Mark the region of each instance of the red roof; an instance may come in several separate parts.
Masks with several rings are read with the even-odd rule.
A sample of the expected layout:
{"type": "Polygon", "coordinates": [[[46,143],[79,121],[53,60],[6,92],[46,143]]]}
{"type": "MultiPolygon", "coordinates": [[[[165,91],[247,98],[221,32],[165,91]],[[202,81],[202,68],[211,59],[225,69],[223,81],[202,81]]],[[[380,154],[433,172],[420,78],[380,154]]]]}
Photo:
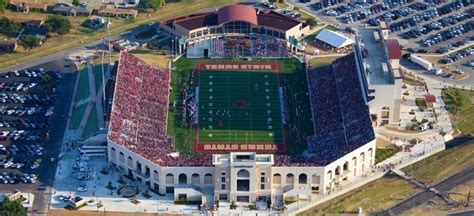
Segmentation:
{"type": "Polygon", "coordinates": [[[392,59],[400,59],[402,55],[401,50],[400,43],[399,45],[398,40],[394,39],[388,39],[387,41],[386,39],[386,44],[388,52],[389,58],[392,59]]]}
{"type": "Polygon", "coordinates": [[[436,97],[433,95],[425,95],[425,99],[427,103],[432,103],[436,102],[436,97]]]}
{"type": "Polygon", "coordinates": [[[247,6],[238,4],[234,4],[236,5],[232,5],[221,8],[218,12],[218,24],[220,25],[224,23],[236,21],[244,21],[250,23],[254,25],[258,25],[257,18],[256,10],[252,7],[247,6]]]}

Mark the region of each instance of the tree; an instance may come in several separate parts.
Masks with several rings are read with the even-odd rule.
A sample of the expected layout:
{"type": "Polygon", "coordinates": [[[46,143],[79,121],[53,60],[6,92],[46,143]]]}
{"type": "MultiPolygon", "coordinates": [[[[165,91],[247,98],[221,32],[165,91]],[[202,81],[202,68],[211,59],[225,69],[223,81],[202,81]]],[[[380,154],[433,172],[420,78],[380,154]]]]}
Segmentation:
{"type": "Polygon", "coordinates": [[[269,0],[269,2],[274,3],[277,1],[275,0],[269,0]]]}
{"type": "Polygon", "coordinates": [[[60,34],[61,35],[65,34],[69,32],[71,28],[71,24],[69,20],[65,17],[60,15],[50,15],[45,22],[45,25],[48,30],[48,31],[60,34]]]}
{"type": "Polygon", "coordinates": [[[72,4],[75,6],[79,6],[80,4],[80,0],[72,0],[72,4]]]}
{"type": "Polygon", "coordinates": [[[39,46],[40,44],[40,39],[37,37],[33,35],[25,35],[21,36],[19,43],[21,46],[28,50],[32,50],[31,49],[39,46]]]}
{"type": "Polygon", "coordinates": [[[311,27],[313,27],[317,25],[317,22],[315,18],[311,17],[309,18],[307,18],[305,22],[305,23],[311,27]]]}
{"type": "MultiPolygon", "coordinates": [[[[21,27],[22,26],[18,23],[8,19],[8,18],[3,17],[1,18],[0,19],[0,33],[4,34],[10,37],[15,37],[18,31],[20,31],[21,27]]],[[[0,0],[1,3],[2,0],[0,0]]]]}
{"type": "Polygon", "coordinates": [[[26,216],[27,214],[26,210],[19,201],[9,201],[8,199],[4,199],[1,203],[0,201],[0,215],[11,216],[26,216]]]}
{"type": "Polygon", "coordinates": [[[142,0],[141,2],[140,0],[140,5],[144,8],[148,9],[149,8],[153,10],[154,11],[156,11],[164,5],[164,0],[142,0]]]}
{"type": "Polygon", "coordinates": [[[0,12],[4,13],[2,12],[4,12],[8,2],[8,0],[0,0],[0,12]]]}

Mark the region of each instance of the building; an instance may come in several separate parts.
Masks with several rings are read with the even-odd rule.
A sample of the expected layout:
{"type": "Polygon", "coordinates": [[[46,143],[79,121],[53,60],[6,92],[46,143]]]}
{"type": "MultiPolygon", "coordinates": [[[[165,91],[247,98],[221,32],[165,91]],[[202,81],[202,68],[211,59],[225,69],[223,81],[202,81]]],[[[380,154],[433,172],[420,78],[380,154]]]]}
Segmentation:
{"type": "Polygon", "coordinates": [[[8,18],[11,20],[20,24],[24,27],[29,28],[40,28],[44,23],[44,21],[39,19],[35,19],[21,18],[8,18]]]}
{"type": "Polygon", "coordinates": [[[337,49],[338,49],[350,46],[354,44],[354,40],[338,32],[332,31],[328,29],[323,29],[316,37],[316,39],[321,41],[337,49]]]}
{"type": "Polygon", "coordinates": [[[100,16],[107,17],[128,18],[134,18],[138,15],[138,11],[136,9],[120,8],[116,7],[112,5],[104,5],[106,6],[102,6],[98,11],[98,15],[100,16]]]}
{"type": "Polygon", "coordinates": [[[87,17],[91,15],[93,11],[93,8],[89,6],[71,6],[64,4],[60,3],[55,5],[52,10],[52,13],[58,14],[66,16],[85,16],[87,17]]]}
{"type": "MultiPolygon", "coordinates": [[[[323,127],[315,127],[315,135],[308,138],[308,150],[305,154],[297,156],[251,152],[235,152],[231,150],[211,155],[182,155],[174,150],[167,133],[167,119],[170,76],[170,69],[161,69],[152,67],[136,57],[125,52],[120,53],[110,124],[107,138],[108,160],[123,172],[160,194],[173,193],[176,200],[184,200],[213,205],[214,201],[229,202],[234,201],[239,205],[246,205],[250,203],[270,200],[275,206],[282,206],[285,200],[301,200],[331,192],[369,171],[375,163],[375,137],[372,129],[369,112],[365,99],[364,91],[360,90],[364,87],[357,65],[357,55],[352,53],[323,68],[316,68],[311,77],[315,81],[309,83],[310,88],[330,88],[339,85],[350,86],[351,97],[344,97],[348,92],[342,88],[325,92],[336,97],[337,102],[346,105],[335,110],[330,106],[324,106],[324,111],[312,109],[314,123],[323,127]],[[341,122],[334,120],[328,131],[322,123],[327,120],[321,114],[334,113],[341,122]],[[328,73],[333,79],[325,83],[319,83],[321,77],[319,73],[328,73]],[[154,109],[132,109],[138,103],[149,105],[154,109]],[[152,93],[152,85],[164,86],[152,93]]],[[[317,91],[312,91],[312,104],[319,103],[317,91]]]]}
{"type": "Polygon", "coordinates": [[[364,77],[366,88],[364,88],[368,96],[366,100],[369,104],[371,116],[375,126],[394,125],[398,125],[400,121],[400,109],[403,74],[399,62],[402,55],[400,46],[397,40],[391,39],[386,39],[380,36],[382,30],[374,28],[359,28],[356,37],[356,53],[358,53],[358,58],[359,70],[365,72],[360,74],[364,77]],[[377,40],[374,35],[378,35],[383,40],[377,40]]]}
{"type": "Polygon", "coordinates": [[[15,39],[1,39],[0,37],[0,52],[5,53],[10,53],[15,51],[18,46],[17,40],[15,39]]]}
{"type": "Polygon", "coordinates": [[[9,6],[13,8],[15,10],[21,12],[27,13],[31,11],[42,12],[46,12],[47,10],[47,4],[45,3],[41,3],[33,2],[18,0],[12,0],[9,2],[9,6]]]}
{"type": "Polygon", "coordinates": [[[178,52],[180,53],[189,47],[195,44],[199,44],[204,41],[208,41],[228,35],[230,36],[243,35],[247,36],[252,34],[259,35],[264,35],[283,40],[288,40],[292,38],[298,39],[307,34],[310,29],[308,25],[297,20],[271,10],[260,10],[249,6],[236,4],[224,7],[212,12],[192,14],[175,18],[161,22],[159,26],[166,31],[179,38],[185,38],[186,42],[179,45],[178,52]]]}

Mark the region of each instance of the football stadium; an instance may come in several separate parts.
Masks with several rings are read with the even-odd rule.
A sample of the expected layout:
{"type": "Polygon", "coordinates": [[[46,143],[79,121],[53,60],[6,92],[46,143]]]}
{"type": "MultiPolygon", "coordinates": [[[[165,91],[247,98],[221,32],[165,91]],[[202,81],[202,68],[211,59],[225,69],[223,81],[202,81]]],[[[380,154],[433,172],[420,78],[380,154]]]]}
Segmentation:
{"type": "Polygon", "coordinates": [[[342,185],[346,184],[374,166],[375,148],[375,137],[369,112],[366,79],[359,54],[353,52],[336,60],[330,64],[315,68],[307,67],[304,61],[292,57],[296,39],[304,36],[308,29],[304,23],[271,11],[262,11],[246,5],[230,5],[208,13],[193,14],[164,21],[159,25],[177,38],[176,49],[181,55],[167,68],[158,68],[148,65],[142,60],[126,52],[121,52],[116,73],[115,85],[108,137],[108,160],[130,177],[146,184],[152,190],[160,194],[173,194],[175,200],[183,200],[212,206],[216,201],[247,205],[254,202],[271,202],[273,206],[282,206],[288,198],[309,200],[313,196],[330,193],[342,185]]]}

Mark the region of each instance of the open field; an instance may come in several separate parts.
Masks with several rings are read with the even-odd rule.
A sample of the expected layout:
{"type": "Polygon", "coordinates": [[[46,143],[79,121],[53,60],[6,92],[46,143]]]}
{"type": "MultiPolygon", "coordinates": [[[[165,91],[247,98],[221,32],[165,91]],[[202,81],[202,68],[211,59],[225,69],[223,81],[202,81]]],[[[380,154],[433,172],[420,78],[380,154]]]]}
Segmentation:
{"type": "Polygon", "coordinates": [[[95,133],[99,130],[98,125],[97,113],[96,108],[96,104],[94,104],[91,111],[84,128],[84,133],[83,131],[82,137],[85,138],[95,133]]]}
{"type": "Polygon", "coordinates": [[[279,90],[278,87],[278,74],[274,72],[221,71],[200,71],[198,74],[200,80],[199,89],[199,130],[198,135],[199,143],[242,144],[281,144],[283,141],[282,121],[279,90]]]}
{"type": "Polygon", "coordinates": [[[143,60],[148,64],[149,64],[156,67],[168,67],[169,61],[171,60],[171,56],[168,51],[160,51],[145,49],[141,49],[139,50],[134,50],[130,52],[130,53],[143,60]]]}
{"type": "Polygon", "coordinates": [[[78,129],[80,125],[80,123],[85,112],[87,107],[87,103],[85,103],[73,108],[69,124],[69,129],[72,130],[78,129]]]}
{"type": "Polygon", "coordinates": [[[445,100],[446,105],[450,114],[451,121],[453,122],[453,126],[463,134],[469,134],[474,135],[474,91],[462,90],[453,88],[449,88],[443,91],[443,96],[445,100]]]}
{"type": "Polygon", "coordinates": [[[77,102],[88,98],[89,96],[89,77],[88,72],[86,67],[78,72],[79,79],[76,89],[77,87],[76,94],[74,100],[74,102],[77,102]]]}
{"type": "Polygon", "coordinates": [[[325,64],[329,64],[333,61],[337,59],[337,57],[316,57],[309,60],[309,64],[313,67],[317,67],[325,64]]]}
{"type": "MultiPolygon", "coordinates": [[[[272,59],[271,62],[276,62],[280,64],[280,74],[284,82],[286,99],[288,103],[288,119],[289,127],[293,126],[299,129],[288,134],[288,154],[300,154],[306,147],[306,137],[313,134],[313,129],[309,101],[307,94],[306,75],[303,65],[297,59],[279,59],[281,60],[272,59]]],[[[194,139],[194,130],[188,125],[182,125],[181,116],[181,104],[179,103],[175,106],[171,106],[168,115],[168,134],[175,139],[176,148],[180,150],[181,153],[194,154],[194,139]]],[[[170,102],[176,101],[180,101],[183,96],[183,89],[188,89],[192,88],[190,84],[191,76],[193,70],[198,62],[203,61],[202,59],[188,59],[183,57],[173,64],[173,67],[176,67],[171,76],[171,85],[172,89],[170,95],[170,102]]],[[[242,61],[238,59],[205,59],[206,62],[229,62],[242,61]]],[[[278,120],[272,118],[273,122],[281,121],[280,117],[278,120]]],[[[252,84],[252,89],[256,84],[252,84]]]]}
{"type": "Polygon", "coordinates": [[[404,172],[410,173],[420,180],[424,182],[431,182],[436,183],[441,181],[447,177],[452,175],[468,167],[474,166],[474,142],[472,141],[467,143],[461,144],[457,146],[450,146],[448,145],[446,150],[438,153],[427,158],[403,169],[404,172]]]}
{"type": "MultiPolygon", "coordinates": [[[[70,33],[63,36],[50,38],[43,46],[33,49],[30,51],[20,50],[11,54],[0,55],[0,68],[28,61],[51,54],[64,51],[76,47],[99,40],[105,37],[106,34],[104,30],[98,31],[91,30],[77,26],[87,18],[83,17],[71,17],[71,21],[73,26],[70,33]]],[[[135,28],[153,21],[157,22],[163,20],[204,9],[223,5],[238,2],[237,0],[209,0],[205,1],[197,0],[183,0],[178,2],[168,3],[156,12],[144,13],[140,13],[135,20],[130,20],[111,18],[112,25],[110,31],[110,35],[116,35],[135,28]],[[176,10],[176,8],[180,8],[180,10],[176,10]]],[[[15,16],[20,16],[25,18],[42,17],[47,16],[47,14],[33,13],[19,13],[8,11],[3,15],[10,17],[15,16]]]]}
{"type": "Polygon", "coordinates": [[[323,215],[323,214],[330,215],[339,215],[345,213],[355,213],[356,208],[361,207],[364,212],[372,212],[382,210],[392,206],[404,199],[414,194],[419,190],[415,186],[396,176],[387,176],[369,183],[359,188],[342,195],[322,204],[316,206],[302,213],[297,215],[300,216],[323,215]]]}

